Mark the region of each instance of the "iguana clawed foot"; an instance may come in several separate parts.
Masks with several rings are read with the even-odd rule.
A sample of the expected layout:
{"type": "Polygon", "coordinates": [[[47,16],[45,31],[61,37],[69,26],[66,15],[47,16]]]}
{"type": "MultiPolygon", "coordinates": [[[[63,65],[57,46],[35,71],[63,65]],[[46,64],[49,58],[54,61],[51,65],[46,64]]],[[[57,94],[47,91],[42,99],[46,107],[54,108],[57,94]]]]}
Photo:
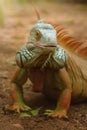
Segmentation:
{"type": "MultiPolygon", "coordinates": [[[[5,110],[10,111],[14,111],[19,113],[23,111],[29,112],[29,110],[32,116],[32,109],[28,106],[23,103],[14,103],[14,104],[10,106],[6,106],[5,109],[5,110]]],[[[56,118],[55,117],[68,119],[67,113],[66,110],[46,110],[44,114],[50,117],[56,118]]]]}
{"type": "Polygon", "coordinates": [[[19,113],[22,111],[30,111],[31,109],[31,108],[23,103],[14,103],[14,104],[10,106],[6,106],[5,109],[9,111],[15,111],[19,113]]]}
{"type": "Polygon", "coordinates": [[[53,117],[64,118],[68,119],[67,113],[66,110],[46,110],[45,115],[55,118],[53,117]]]}

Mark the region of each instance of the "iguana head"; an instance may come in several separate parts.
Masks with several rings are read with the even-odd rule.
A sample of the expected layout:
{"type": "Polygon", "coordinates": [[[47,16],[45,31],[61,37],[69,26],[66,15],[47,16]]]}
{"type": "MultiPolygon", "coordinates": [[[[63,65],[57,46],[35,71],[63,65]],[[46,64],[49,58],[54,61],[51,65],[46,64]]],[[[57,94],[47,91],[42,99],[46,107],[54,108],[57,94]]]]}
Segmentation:
{"type": "Polygon", "coordinates": [[[30,33],[30,35],[28,39],[28,43],[32,44],[37,47],[40,47],[45,49],[49,48],[47,49],[55,48],[57,46],[57,42],[56,31],[52,25],[44,22],[43,20],[38,20],[38,21],[31,30],[30,33]]]}
{"type": "Polygon", "coordinates": [[[54,52],[56,47],[57,47],[57,42],[56,31],[52,25],[44,22],[44,21],[40,19],[41,20],[38,20],[36,24],[33,27],[30,32],[30,34],[28,38],[28,41],[25,46],[20,49],[17,53],[16,58],[17,64],[21,67],[25,66],[25,64],[27,60],[28,59],[30,63],[30,58],[32,63],[37,58],[40,56],[42,56],[43,59],[43,56],[46,61],[48,59],[45,57],[48,57],[50,53],[54,52]]]}
{"type": "MultiPolygon", "coordinates": [[[[43,20],[39,19],[35,25],[33,27],[30,32],[30,34],[28,38],[28,42],[17,52],[16,59],[17,63],[19,67],[30,67],[28,66],[37,67],[44,68],[48,66],[57,66],[56,67],[57,68],[62,67],[64,65],[66,57],[64,51],[57,43],[57,36],[56,36],[57,34],[55,28],[50,24],[44,22],[43,20]],[[56,65],[55,64],[56,62],[56,65]]],[[[56,68],[54,67],[52,67],[54,68],[56,68]]]]}

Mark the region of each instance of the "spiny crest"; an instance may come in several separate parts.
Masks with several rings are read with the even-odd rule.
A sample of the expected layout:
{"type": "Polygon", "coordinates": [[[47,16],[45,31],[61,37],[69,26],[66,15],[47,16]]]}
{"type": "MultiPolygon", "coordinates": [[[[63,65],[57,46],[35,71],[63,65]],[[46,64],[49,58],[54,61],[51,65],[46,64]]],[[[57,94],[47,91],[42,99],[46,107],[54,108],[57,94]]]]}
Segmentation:
{"type": "Polygon", "coordinates": [[[34,5],[31,1],[31,4],[34,9],[38,20],[41,20],[40,14],[38,9],[37,9],[35,5],[34,7],[34,5]]]}
{"type": "Polygon", "coordinates": [[[74,53],[79,56],[87,60],[87,43],[84,43],[76,39],[68,34],[67,31],[65,31],[63,27],[60,26],[62,25],[56,24],[52,24],[56,30],[57,32],[57,38],[59,42],[58,43],[67,50],[73,53],[74,53]]]}

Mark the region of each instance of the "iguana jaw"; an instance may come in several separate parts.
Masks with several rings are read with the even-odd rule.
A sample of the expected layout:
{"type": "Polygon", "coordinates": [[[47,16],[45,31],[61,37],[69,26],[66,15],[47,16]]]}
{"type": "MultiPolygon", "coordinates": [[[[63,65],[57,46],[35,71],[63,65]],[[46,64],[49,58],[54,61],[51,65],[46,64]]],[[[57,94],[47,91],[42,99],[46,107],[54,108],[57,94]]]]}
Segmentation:
{"type": "Polygon", "coordinates": [[[55,49],[57,47],[54,45],[43,45],[45,46],[38,44],[40,45],[36,45],[36,47],[39,47],[45,49],[55,49]]]}
{"type": "Polygon", "coordinates": [[[34,46],[32,47],[35,47],[44,48],[42,49],[46,48],[50,49],[51,48],[52,49],[53,47],[53,49],[57,47],[57,45],[56,44],[52,44],[52,43],[48,45],[47,44],[45,45],[39,44],[38,42],[34,43],[28,42],[29,46],[30,44],[34,46]]]}
{"type": "Polygon", "coordinates": [[[45,48],[50,48],[48,49],[52,48],[53,48],[53,49],[57,47],[57,42],[56,41],[52,42],[51,41],[50,39],[46,41],[45,40],[43,44],[43,41],[37,42],[39,41],[31,42],[32,41],[28,42],[28,46],[29,45],[31,44],[33,48],[34,47],[45,48]]]}

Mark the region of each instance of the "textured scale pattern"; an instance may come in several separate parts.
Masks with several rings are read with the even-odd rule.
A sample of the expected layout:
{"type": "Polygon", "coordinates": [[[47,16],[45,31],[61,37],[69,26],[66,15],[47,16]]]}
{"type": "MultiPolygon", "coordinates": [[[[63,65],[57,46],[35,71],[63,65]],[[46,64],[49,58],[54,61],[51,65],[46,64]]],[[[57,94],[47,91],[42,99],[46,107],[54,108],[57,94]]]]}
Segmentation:
{"type": "Polygon", "coordinates": [[[33,90],[36,92],[41,92],[50,98],[55,99],[56,97],[57,101],[58,99],[56,108],[51,114],[52,117],[67,118],[67,112],[69,109],[71,101],[71,97],[73,101],[78,101],[87,100],[87,60],[87,44],[84,43],[79,41],[72,37],[58,24],[50,24],[46,23],[42,20],[39,19],[32,29],[31,30],[30,35],[28,38],[28,43],[23,47],[19,50],[16,56],[17,63],[19,67],[12,78],[11,83],[12,81],[12,86],[10,90],[14,103],[9,109],[12,110],[16,110],[19,112],[22,110],[30,110],[30,107],[26,106],[23,99],[23,93],[22,95],[23,90],[22,88],[23,86],[26,82],[28,78],[30,79],[33,85],[33,90]],[[37,34],[41,34],[39,36],[39,38],[37,34]]]}

